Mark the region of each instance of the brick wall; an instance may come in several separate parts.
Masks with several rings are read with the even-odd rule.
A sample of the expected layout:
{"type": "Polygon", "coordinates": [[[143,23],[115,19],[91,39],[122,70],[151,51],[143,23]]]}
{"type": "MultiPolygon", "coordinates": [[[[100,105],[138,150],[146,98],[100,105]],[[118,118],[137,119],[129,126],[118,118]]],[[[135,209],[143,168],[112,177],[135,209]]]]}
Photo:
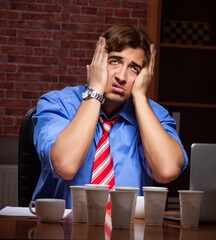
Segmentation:
{"type": "Polygon", "coordinates": [[[90,63],[93,53],[96,41],[101,33],[111,25],[119,23],[126,23],[142,27],[146,27],[146,16],[147,0],[49,0],[0,0],[0,136],[18,136],[20,123],[22,117],[30,107],[36,105],[39,96],[44,93],[53,89],[60,89],[67,85],[75,85],[85,83],[86,70],[85,66],[90,63]]]}

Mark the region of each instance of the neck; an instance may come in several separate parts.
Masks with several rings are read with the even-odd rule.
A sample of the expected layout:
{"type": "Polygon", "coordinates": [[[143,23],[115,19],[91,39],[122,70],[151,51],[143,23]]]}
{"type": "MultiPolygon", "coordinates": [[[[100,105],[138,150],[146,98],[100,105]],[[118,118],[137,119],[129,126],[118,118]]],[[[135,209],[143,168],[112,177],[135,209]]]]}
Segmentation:
{"type": "Polygon", "coordinates": [[[115,103],[112,102],[107,99],[106,99],[103,105],[102,104],[102,109],[106,115],[106,116],[110,118],[116,114],[123,105],[124,104],[120,103],[119,104],[115,102],[115,103]]]}

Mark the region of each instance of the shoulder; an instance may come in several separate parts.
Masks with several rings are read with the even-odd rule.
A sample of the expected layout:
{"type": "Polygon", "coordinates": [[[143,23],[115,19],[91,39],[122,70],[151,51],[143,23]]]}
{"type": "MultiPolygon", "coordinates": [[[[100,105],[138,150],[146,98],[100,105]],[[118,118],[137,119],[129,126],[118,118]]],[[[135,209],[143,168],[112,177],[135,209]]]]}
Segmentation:
{"type": "Polygon", "coordinates": [[[82,93],[84,89],[84,86],[78,86],[70,87],[72,86],[68,86],[63,89],[59,90],[53,90],[42,95],[41,98],[53,98],[57,99],[60,98],[62,99],[74,96],[78,96],[77,97],[81,96],[82,93]]]}
{"type": "Polygon", "coordinates": [[[174,124],[175,126],[175,122],[174,120],[171,116],[168,110],[169,109],[167,109],[158,103],[150,99],[148,100],[150,105],[150,106],[157,117],[161,123],[164,123],[173,125],[174,124]]]}
{"type": "Polygon", "coordinates": [[[164,107],[158,103],[150,99],[148,99],[149,104],[152,109],[156,115],[162,115],[166,114],[165,115],[169,114],[168,110],[164,107]]]}
{"type": "Polygon", "coordinates": [[[84,90],[84,86],[73,86],[75,87],[68,86],[63,89],[59,90],[53,90],[42,95],[39,99],[39,103],[42,102],[48,104],[55,104],[55,103],[59,105],[66,104],[77,104],[81,102],[82,100],[82,93],[84,90]]]}

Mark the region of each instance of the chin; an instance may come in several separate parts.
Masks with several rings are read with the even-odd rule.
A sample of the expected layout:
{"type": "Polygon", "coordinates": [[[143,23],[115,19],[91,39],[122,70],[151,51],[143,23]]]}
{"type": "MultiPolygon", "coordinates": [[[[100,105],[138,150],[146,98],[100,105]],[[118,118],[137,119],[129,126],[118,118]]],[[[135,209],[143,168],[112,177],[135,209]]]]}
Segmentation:
{"type": "Polygon", "coordinates": [[[109,94],[105,94],[105,99],[110,102],[114,102],[120,104],[118,103],[122,103],[122,104],[128,100],[130,98],[125,98],[127,97],[119,94],[111,93],[107,93],[109,94]]]}

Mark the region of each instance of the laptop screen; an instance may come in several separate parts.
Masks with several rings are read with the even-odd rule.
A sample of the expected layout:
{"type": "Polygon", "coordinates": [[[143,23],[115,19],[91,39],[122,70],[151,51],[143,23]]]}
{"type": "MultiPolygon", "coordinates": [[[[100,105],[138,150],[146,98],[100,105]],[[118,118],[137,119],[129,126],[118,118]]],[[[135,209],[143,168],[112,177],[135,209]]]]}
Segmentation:
{"type": "Polygon", "coordinates": [[[200,221],[207,222],[216,222],[216,144],[204,143],[195,143],[191,145],[190,173],[190,186],[189,184],[191,190],[203,190],[204,193],[201,206],[200,217],[200,221]]]}

